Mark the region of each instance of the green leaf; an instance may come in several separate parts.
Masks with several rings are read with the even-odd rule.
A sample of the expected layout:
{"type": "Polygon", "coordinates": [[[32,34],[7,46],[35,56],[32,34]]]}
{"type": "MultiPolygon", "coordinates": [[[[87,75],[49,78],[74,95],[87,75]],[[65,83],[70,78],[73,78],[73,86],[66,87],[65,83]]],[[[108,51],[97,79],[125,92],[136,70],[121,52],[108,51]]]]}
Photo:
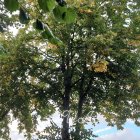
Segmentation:
{"type": "Polygon", "coordinates": [[[27,13],[21,8],[20,7],[19,19],[22,24],[28,24],[30,19],[27,13]]]}
{"type": "Polygon", "coordinates": [[[45,12],[49,12],[53,10],[55,6],[55,0],[38,0],[39,7],[45,12]]]}
{"type": "Polygon", "coordinates": [[[60,22],[64,22],[64,17],[63,17],[65,14],[67,10],[67,8],[66,7],[62,7],[58,5],[58,6],[55,7],[53,11],[53,13],[57,21],[58,20],[60,22]]]}
{"type": "Polygon", "coordinates": [[[2,45],[0,43],[0,59],[3,59],[6,55],[7,57],[6,51],[2,45]]]}
{"type": "Polygon", "coordinates": [[[54,36],[52,32],[48,26],[46,24],[45,29],[45,30],[42,34],[43,38],[50,40],[50,39],[54,38],[54,36]]]}
{"type": "Polygon", "coordinates": [[[42,34],[43,38],[47,39],[50,43],[60,46],[64,45],[63,44],[63,43],[59,38],[55,37],[49,27],[46,25],[45,28],[45,30],[42,34]]]}
{"type": "Polygon", "coordinates": [[[17,0],[4,0],[4,4],[7,9],[11,12],[18,10],[19,6],[19,4],[17,0]]]}
{"type": "Polygon", "coordinates": [[[63,18],[65,22],[69,24],[75,22],[76,16],[77,16],[75,10],[72,8],[68,8],[66,12],[63,16],[65,16],[63,18]]]}
{"type": "Polygon", "coordinates": [[[58,6],[54,8],[53,13],[57,21],[58,20],[60,22],[64,22],[69,24],[75,22],[76,16],[77,16],[75,10],[71,8],[62,7],[58,5],[58,6]]]}
{"type": "Polygon", "coordinates": [[[0,54],[3,54],[5,51],[2,45],[0,43],[0,54]]]}
{"type": "Polygon", "coordinates": [[[52,38],[49,40],[49,42],[58,46],[64,46],[63,42],[58,38],[56,37],[52,38]]]}

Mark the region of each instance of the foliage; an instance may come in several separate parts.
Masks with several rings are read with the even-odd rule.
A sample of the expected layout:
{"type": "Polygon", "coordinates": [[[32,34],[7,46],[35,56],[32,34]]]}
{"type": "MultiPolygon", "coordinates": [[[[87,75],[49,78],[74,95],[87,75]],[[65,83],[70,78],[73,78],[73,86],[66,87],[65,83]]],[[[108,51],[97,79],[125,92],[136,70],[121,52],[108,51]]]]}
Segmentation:
{"type": "Polygon", "coordinates": [[[120,130],[128,118],[133,120],[139,125],[140,92],[139,71],[140,65],[139,54],[139,27],[137,23],[139,23],[139,14],[138,5],[134,3],[125,0],[121,1],[112,1],[108,0],[102,1],[98,0],[93,2],[87,1],[66,1],[71,5],[75,6],[76,15],[69,7],[66,7],[66,3],[61,3],[57,1],[59,5],[50,2],[54,0],[46,1],[27,0],[29,1],[19,1],[20,9],[20,14],[15,16],[14,20],[25,24],[23,28],[19,30],[18,34],[14,38],[10,33],[1,34],[0,39],[1,44],[0,47],[0,112],[0,124],[1,128],[0,135],[6,139],[8,139],[9,132],[8,125],[10,121],[10,114],[19,121],[19,131],[23,132],[27,135],[27,139],[31,139],[35,131],[39,138],[58,139],[66,140],[73,139],[78,140],[93,139],[94,135],[92,131],[85,129],[85,125],[91,117],[91,123],[96,124],[98,121],[97,114],[102,114],[110,126],[116,125],[120,130]],[[61,128],[51,121],[51,126],[46,127],[44,131],[46,136],[36,130],[39,116],[43,122],[58,110],[61,115],[66,111],[70,111],[69,116],[62,116],[62,124],[61,128]],[[70,118],[73,123],[71,127],[69,123],[70,118]],[[74,20],[77,13],[76,22],[70,22],[74,20]],[[52,18],[52,14],[54,14],[56,21],[52,18]],[[29,2],[32,7],[27,7],[29,2]],[[31,16],[26,16],[26,11],[31,16]],[[83,121],[78,122],[81,117],[83,121]],[[70,15],[69,19],[67,15],[70,15]],[[46,17],[46,12],[48,13],[46,17]]]}
{"type": "Polygon", "coordinates": [[[1,10],[0,15],[0,33],[3,33],[7,28],[7,26],[11,24],[11,20],[10,19],[6,13],[7,13],[7,11],[4,7],[3,3],[0,1],[0,12],[1,10]]]}

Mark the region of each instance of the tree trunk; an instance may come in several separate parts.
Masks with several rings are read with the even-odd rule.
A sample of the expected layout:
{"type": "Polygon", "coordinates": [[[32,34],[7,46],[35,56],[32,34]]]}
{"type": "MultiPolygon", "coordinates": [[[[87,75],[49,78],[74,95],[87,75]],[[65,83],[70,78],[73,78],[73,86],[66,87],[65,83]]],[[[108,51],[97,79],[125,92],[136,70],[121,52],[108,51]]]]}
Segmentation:
{"type": "Polygon", "coordinates": [[[67,51],[67,53],[64,52],[65,55],[62,56],[62,72],[64,75],[64,88],[65,90],[63,96],[63,114],[62,129],[62,140],[70,140],[69,125],[69,119],[70,103],[70,96],[71,92],[72,78],[72,73],[70,63],[70,56],[72,55],[69,55],[73,53],[72,52],[71,47],[73,46],[68,46],[67,51]],[[64,113],[67,112],[67,113],[65,116],[64,113]]]}
{"type": "Polygon", "coordinates": [[[80,137],[80,133],[81,125],[82,125],[79,120],[82,116],[82,111],[84,100],[85,99],[81,96],[79,96],[78,109],[76,123],[76,127],[75,136],[74,140],[80,140],[81,138],[80,137]]]}
{"type": "Polygon", "coordinates": [[[80,119],[82,115],[82,111],[84,100],[84,95],[83,97],[84,92],[83,94],[84,90],[83,89],[85,76],[83,75],[81,79],[80,87],[79,88],[79,97],[78,106],[77,115],[76,122],[76,126],[75,130],[76,128],[75,132],[75,136],[74,140],[80,140],[80,133],[81,123],[79,122],[79,118],[80,119]]]}
{"type": "Polygon", "coordinates": [[[63,115],[62,130],[62,140],[70,140],[69,129],[69,116],[70,104],[70,100],[71,86],[71,77],[70,70],[67,70],[64,75],[64,83],[65,89],[63,97],[63,115]]]}
{"type": "Polygon", "coordinates": [[[63,115],[62,129],[62,140],[70,140],[69,131],[69,105],[70,95],[70,91],[71,90],[67,89],[66,88],[64,97],[63,102],[63,113],[64,117],[63,115]],[[67,114],[65,114],[66,111],[67,114]]]}
{"type": "Polygon", "coordinates": [[[91,76],[91,79],[90,79],[86,89],[85,92],[83,88],[84,84],[84,81],[85,77],[83,76],[81,81],[79,93],[78,109],[77,115],[76,126],[76,134],[74,140],[81,140],[80,136],[81,137],[80,135],[81,127],[82,124],[77,120],[81,118],[82,120],[81,116],[82,118],[82,112],[83,114],[82,109],[83,111],[83,106],[86,96],[88,93],[91,87],[93,78],[91,76]]]}

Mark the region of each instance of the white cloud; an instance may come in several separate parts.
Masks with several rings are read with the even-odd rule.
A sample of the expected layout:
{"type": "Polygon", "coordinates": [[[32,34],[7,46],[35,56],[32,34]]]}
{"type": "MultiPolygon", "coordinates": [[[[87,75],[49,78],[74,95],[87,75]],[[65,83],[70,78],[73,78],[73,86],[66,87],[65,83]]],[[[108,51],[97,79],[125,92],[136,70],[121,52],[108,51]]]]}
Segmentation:
{"type": "Polygon", "coordinates": [[[11,140],[25,140],[24,135],[23,134],[19,134],[19,131],[17,129],[18,125],[18,121],[16,120],[14,120],[9,126],[11,131],[10,134],[10,136],[11,140]]]}
{"type": "Polygon", "coordinates": [[[111,134],[97,138],[96,140],[140,140],[140,135],[138,136],[137,136],[129,129],[125,129],[121,131],[116,132],[118,133],[111,134]]]}
{"type": "Polygon", "coordinates": [[[94,134],[100,133],[108,130],[112,129],[112,127],[108,127],[94,131],[94,134]]]}
{"type": "Polygon", "coordinates": [[[22,135],[24,134],[20,134],[16,131],[12,131],[10,135],[11,140],[25,140],[24,136],[22,135]]]}
{"type": "Polygon", "coordinates": [[[18,31],[19,30],[15,27],[13,27],[9,26],[9,30],[15,37],[17,35],[18,31]]]}

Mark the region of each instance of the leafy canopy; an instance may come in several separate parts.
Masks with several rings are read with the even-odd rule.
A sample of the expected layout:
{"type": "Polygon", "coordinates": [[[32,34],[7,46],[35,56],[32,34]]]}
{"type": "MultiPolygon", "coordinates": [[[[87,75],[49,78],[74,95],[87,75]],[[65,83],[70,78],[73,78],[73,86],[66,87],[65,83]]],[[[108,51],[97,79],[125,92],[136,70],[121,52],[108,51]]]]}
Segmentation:
{"type": "MultiPolygon", "coordinates": [[[[110,126],[116,125],[120,130],[127,119],[133,119],[138,126],[139,124],[140,93],[139,70],[140,64],[139,55],[140,39],[139,16],[139,3],[133,3],[125,0],[112,1],[108,0],[102,1],[98,0],[93,2],[87,1],[67,1],[68,4],[59,2],[44,1],[29,0],[18,2],[20,9],[20,14],[13,16],[15,22],[19,21],[23,24],[25,24],[23,28],[20,27],[18,34],[14,37],[10,33],[6,32],[0,35],[0,96],[0,124],[1,128],[0,135],[3,139],[8,139],[9,133],[8,125],[11,121],[11,113],[15,119],[18,119],[18,128],[20,132],[24,131],[28,139],[32,139],[34,131],[39,138],[50,139],[58,139],[67,140],[71,139],[80,140],[90,139],[95,136],[89,130],[85,129],[85,125],[89,120],[95,125],[98,121],[98,114],[102,114],[110,126]],[[42,132],[37,132],[37,125],[39,116],[42,121],[50,118],[53,113],[58,111],[62,114],[66,111],[70,112],[69,116],[62,117],[62,127],[58,126],[51,120],[51,126],[47,126],[44,130],[46,135],[42,136],[42,132]],[[70,126],[68,119],[72,119],[73,124],[70,126]],[[75,12],[69,7],[68,5],[74,6],[75,12]],[[75,15],[77,15],[76,22],[72,22],[75,20],[75,15]],[[78,121],[81,117],[83,121],[78,121]],[[70,14],[71,16],[66,16],[70,14]]],[[[13,9],[17,6],[15,6],[9,9],[13,9]]],[[[9,3],[6,7],[8,10],[9,3]]]]}

